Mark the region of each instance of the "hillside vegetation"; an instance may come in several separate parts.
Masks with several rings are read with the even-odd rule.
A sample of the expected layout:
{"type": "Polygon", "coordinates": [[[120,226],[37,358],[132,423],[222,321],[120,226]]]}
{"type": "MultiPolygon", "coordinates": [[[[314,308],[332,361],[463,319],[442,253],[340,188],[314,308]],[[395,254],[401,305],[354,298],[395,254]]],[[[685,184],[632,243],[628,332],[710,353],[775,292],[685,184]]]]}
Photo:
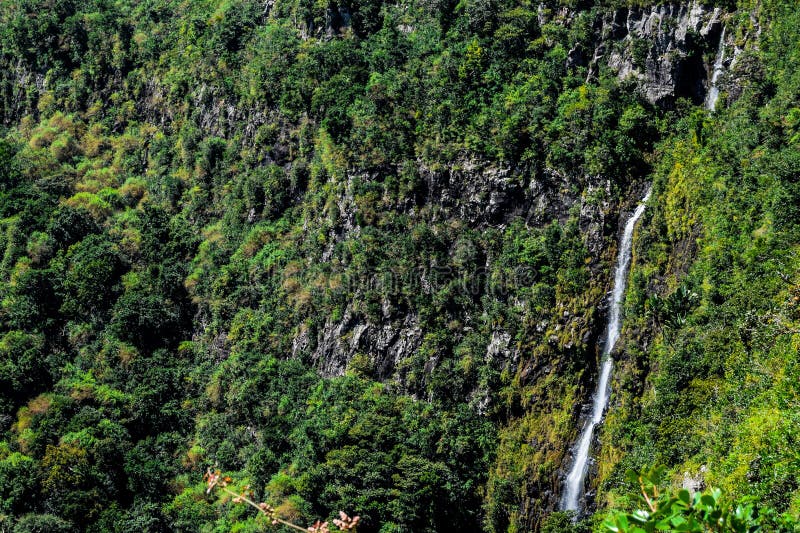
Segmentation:
{"type": "MultiPolygon", "coordinates": [[[[603,519],[639,508],[641,487],[624,472],[663,464],[669,486],[720,487],[732,502],[751,496],[764,530],[789,529],[800,514],[800,68],[800,13],[794,0],[706,1],[703,13],[718,13],[739,53],[714,113],[690,87],[655,103],[640,86],[591,56],[603,42],[645,70],[654,56],[643,39],[606,42],[602,21],[621,10],[651,9],[655,2],[463,0],[361,1],[348,4],[302,0],[24,0],[0,3],[0,531],[260,531],[265,525],[252,510],[208,493],[202,477],[209,467],[221,469],[292,523],[308,524],[341,511],[360,516],[359,531],[566,531],[600,527],[603,519]],[[638,229],[611,405],[599,438],[591,490],[594,515],[577,524],[555,509],[572,444],[580,428],[580,408],[592,392],[619,224],[651,182],[653,194],[638,229]]],[[[687,32],[690,65],[713,64],[717,40],[687,32]]]]}

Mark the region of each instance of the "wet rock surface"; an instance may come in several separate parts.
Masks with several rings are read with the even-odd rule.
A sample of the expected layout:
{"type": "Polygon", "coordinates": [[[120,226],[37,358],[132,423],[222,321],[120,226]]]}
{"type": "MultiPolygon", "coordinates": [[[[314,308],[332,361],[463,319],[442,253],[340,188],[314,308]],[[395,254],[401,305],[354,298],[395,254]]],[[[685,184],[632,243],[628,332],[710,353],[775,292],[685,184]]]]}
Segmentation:
{"type": "MultiPolygon", "coordinates": [[[[600,69],[610,68],[620,80],[632,81],[645,98],[653,104],[670,108],[678,98],[687,98],[696,104],[702,103],[710,87],[713,56],[709,62],[709,51],[716,51],[725,22],[726,14],[723,10],[694,1],[689,3],[672,3],[643,7],[622,8],[606,12],[595,22],[598,37],[592,50],[584,50],[578,44],[568,51],[566,68],[588,67],[587,80],[597,76],[600,69]]],[[[552,14],[540,7],[539,23],[554,22],[567,26],[573,22],[576,13],[564,8],[552,14]]],[[[725,44],[735,47],[734,40],[728,36],[725,44]]]]}

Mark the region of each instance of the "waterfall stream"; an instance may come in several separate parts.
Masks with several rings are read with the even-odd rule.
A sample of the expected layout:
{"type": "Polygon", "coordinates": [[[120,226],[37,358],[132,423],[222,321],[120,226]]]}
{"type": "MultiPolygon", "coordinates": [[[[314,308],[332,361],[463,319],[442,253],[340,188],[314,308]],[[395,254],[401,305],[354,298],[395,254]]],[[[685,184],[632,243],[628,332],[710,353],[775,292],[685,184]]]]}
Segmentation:
{"type": "Polygon", "coordinates": [[[719,90],[717,86],[718,80],[724,69],[724,54],[725,32],[724,26],[721,32],[717,55],[713,68],[709,91],[706,96],[705,106],[707,110],[714,111],[719,95],[719,90]]]}
{"type": "Polygon", "coordinates": [[[649,190],[626,223],[620,244],[615,271],[613,290],[610,298],[609,315],[604,346],[601,358],[601,366],[597,387],[593,396],[591,415],[586,420],[580,438],[575,447],[572,467],[566,478],[560,509],[577,511],[581,510],[585,479],[588,472],[589,455],[595,427],[601,422],[610,394],[609,382],[613,365],[611,354],[619,336],[621,328],[621,319],[620,315],[622,299],[626,288],[627,277],[632,251],[632,238],[635,225],[645,210],[645,204],[651,195],[649,190]]]}

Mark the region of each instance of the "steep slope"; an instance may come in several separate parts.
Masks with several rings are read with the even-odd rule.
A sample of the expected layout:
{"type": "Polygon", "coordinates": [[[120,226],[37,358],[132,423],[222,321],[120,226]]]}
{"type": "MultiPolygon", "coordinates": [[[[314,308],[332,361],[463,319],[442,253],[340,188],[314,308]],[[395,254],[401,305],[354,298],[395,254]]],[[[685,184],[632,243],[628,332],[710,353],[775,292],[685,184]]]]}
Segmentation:
{"type": "MultiPolygon", "coordinates": [[[[654,208],[642,227],[637,265],[628,297],[629,332],[626,369],[619,374],[620,395],[607,423],[601,462],[602,491],[607,502],[619,503],[631,490],[620,482],[619,471],[655,463],[667,465],[675,484],[693,488],[719,486],[732,495],[751,495],[780,512],[798,513],[798,463],[797,296],[798,271],[797,182],[798,140],[795,121],[800,85],[794,65],[800,51],[795,8],[767,1],[754,7],[750,19],[770,27],[756,48],[745,49],[731,67],[732,74],[748,73],[735,101],[710,118],[696,112],[683,120],[675,136],[658,148],[663,154],[654,172],[654,208]]],[[[752,22],[740,16],[738,25],[728,27],[739,35],[752,22]]]]}
{"type": "Polygon", "coordinates": [[[795,507],[765,494],[778,488],[795,502],[796,464],[778,440],[792,434],[791,291],[779,282],[796,283],[791,243],[797,84],[779,50],[797,50],[789,3],[599,6],[497,1],[313,3],[308,2],[28,0],[0,5],[0,118],[0,199],[0,511],[3,528],[107,531],[257,528],[242,508],[209,500],[200,476],[211,465],[230,472],[289,519],[305,522],[342,510],[362,516],[360,531],[537,530],[557,505],[582,408],[593,388],[620,226],[652,180],[654,196],[636,245],[623,358],[589,493],[600,505],[625,503],[632,488],[618,484],[625,467],[660,461],[696,476],[694,465],[729,457],[726,469],[706,476],[737,493],[746,492],[738,449],[750,448],[759,414],[769,414],[776,433],[760,445],[759,476],[782,475],[758,485],[759,495],[781,510],[795,507]],[[748,267],[770,273],[752,310],[784,338],[754,322],[747,338],[779,339],[768,347],[750,339],[779,385],[755,384],[733,423],[710,426],[732,404],[724,398],[701,413],[681,399],[689,384],[675,372],[699,373],[706,400],[718,380],[737,392],[735,377],[699,361],[714,336],[696,335],[701,323],[727,334],[751,309],[725,306],[721,295],[750,294],[748,267]],[[703,434],[659,422],[663,409],[682,409],[707,426],[703,434]],[[713,79],[720,96],[712,119],[702,108],[713,79]],[[732,235],[756,235],[758,243],[727,249],[732,235]],[[689,452],[670,441],[675,431],[695,444],[689,452]],[[719,44],[732,51],[715,75],[719,44]],[[742,212],[749,218],[728,224],[727,215],[742,212]],[[753,160],[744,172],[736,161],[753,160]]]}

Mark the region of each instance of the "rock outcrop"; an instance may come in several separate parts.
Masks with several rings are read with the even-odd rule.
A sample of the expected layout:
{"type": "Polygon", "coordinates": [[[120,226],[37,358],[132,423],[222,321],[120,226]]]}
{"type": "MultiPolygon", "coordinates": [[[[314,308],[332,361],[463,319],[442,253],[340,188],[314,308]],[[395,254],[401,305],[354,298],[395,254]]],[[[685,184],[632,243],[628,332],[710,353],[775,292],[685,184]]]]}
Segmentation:
{"type": "MultiPolygon", "coordinates": [[[[648,7],[621,8],[604,14],[596,24],[598,37],[590,54],[577,45],[568,52],[567,67],[588,66],[588,78],[595,77],[601,68],[611,68],[621,80],[634,81],[647,100],[656,105],[669,108],[679,98],[687,98],[696,104],[702,103],[710,87],[712,65],[725,21],[725,13],[719,8],[713,8],[694,1],[687,4],[665,4],[648,7]]],[[[572,19],[569,13],[560,12],[556,20],[568,25],[572,19]]],[[[540,21],[547,21],[546,11],[540,10],[540,21]]]]}

